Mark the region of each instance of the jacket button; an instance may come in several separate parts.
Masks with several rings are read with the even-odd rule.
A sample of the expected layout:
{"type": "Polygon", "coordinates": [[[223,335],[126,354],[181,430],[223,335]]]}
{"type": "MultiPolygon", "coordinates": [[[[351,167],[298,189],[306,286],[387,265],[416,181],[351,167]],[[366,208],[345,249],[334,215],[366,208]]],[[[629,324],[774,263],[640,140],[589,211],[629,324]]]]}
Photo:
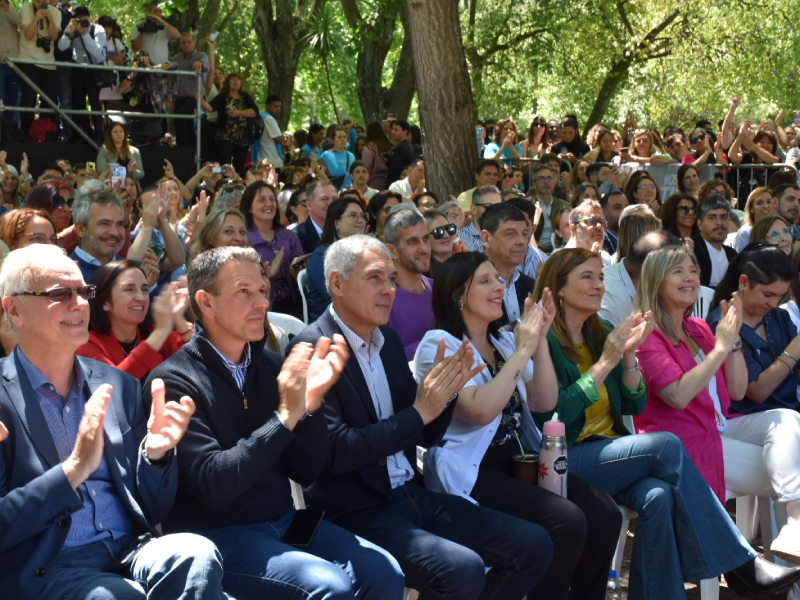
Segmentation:
{"type": "Polygon", "coordinates": [[[57,526],[61,528],[64,528],[68,526],[68,521],[67,519],[63,519],[63,520],[58,521],[57,526]]]}
{"type": "Polygon", "coordinates": [[[170,477],[171,476],[167,475],[164,480],[163,487],[164,489],[168,488],[168,487],[170,483],[170,477]]]}
{"type": "Polygon", "coordinates": [[[380,459],[378,462],[379,466],[385,466],[387,463],[386,459],[380,459]]]}
{"type": "Polygon", "coordinates": [[[41,567],[37,569],[35,574],[36,574],[37,577],[41,577],[44,576],[45,572],[45,568],[41,567]]]}

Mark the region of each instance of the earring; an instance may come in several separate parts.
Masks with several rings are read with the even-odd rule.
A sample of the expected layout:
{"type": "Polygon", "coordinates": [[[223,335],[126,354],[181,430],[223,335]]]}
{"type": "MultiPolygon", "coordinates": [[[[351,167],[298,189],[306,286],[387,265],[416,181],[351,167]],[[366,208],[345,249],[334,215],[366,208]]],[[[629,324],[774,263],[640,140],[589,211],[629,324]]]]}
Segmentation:
{"type": "Polygon", "coordinates": [[[459,299],[458,302],[458,307],[460,311],[463,311],[463,304],[462,300],[459,299]]]}

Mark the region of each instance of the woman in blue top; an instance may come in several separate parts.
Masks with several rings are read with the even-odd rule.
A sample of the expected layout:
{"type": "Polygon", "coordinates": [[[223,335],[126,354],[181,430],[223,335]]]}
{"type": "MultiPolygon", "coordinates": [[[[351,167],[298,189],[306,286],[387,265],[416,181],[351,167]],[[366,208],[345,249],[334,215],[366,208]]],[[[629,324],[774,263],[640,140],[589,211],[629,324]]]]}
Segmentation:
{"type": "Polygon", "coordinates": [[[308,279],[308,294],[307,298],[309,322],[315,321],[331,303],[331,298],[327,290],[324,273],[324,262],[325,254],[329,246],[340,239],[365,232],[367,216],[358,200],[352,197],[345,197],[332,202],[327,210],[325,223],[319,244],[310,256],[307,267],[308,279]]]}
{"type": "Polygon", "coordinates": [[[311,158],[312,154],[319,158],[322,153],[321,145],[325,135],[325,127],[318,123],[310,125],[307,142],[300,150],[300,158],[311,158]]]}
{"type": "Polygon", "coordinates": [[[506,164],[510,165],[519,164],[518,159],[522,156],[523,152],[522,148],[517,142],[517,133],[515,123],[510,119],[501,119],[496,125],[494,132],[493,142],[487,145],[484,151],[484,158],[502,160],[506,164]]]}
{"type": "Polygon", "coordinates": [[[762,241],[748,244],[730,263],[725,275],[718,285],[707,320],[714,331],[720,319],[720,300],[728,300],[737,289],[742,298],[743,322],[741,330],[742,348],[747,366],[749,381],[745,398],[731,405],[731,412],[745,414],[780,408],[800,409],[796,391],[800,353],[800,337],[787,311],[778,307],[797,274],[789,258],[778,247],[762,241]]]}
{"type": "Polygon", "coordinates": [[[346,150],[348,142],[348,138],[346,133],[343,128],[336,126],[331,134],[331,140],[333,144],[333,149],[323,152],[319,158],[320,163],[324,165],[327,169],[327,176],[331,183],[339,190],[345,187],[353,185],[349,173],[350,167],[355,160],[354,154],[346,150]]]}

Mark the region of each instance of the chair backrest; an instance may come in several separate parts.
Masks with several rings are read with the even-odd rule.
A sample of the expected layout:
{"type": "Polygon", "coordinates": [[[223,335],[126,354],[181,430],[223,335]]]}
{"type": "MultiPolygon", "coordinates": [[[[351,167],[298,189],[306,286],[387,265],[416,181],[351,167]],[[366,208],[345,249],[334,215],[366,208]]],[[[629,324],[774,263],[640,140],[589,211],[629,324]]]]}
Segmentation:
{"type": "Polygon", "coordinates": [[[694,308],[692,316],[704,319],[708,316],[709,308],[715,292],[712,288],[701,286],[698,292],[698,296],[694,308]]]}
{"type": "Polygon", "coordinates": [[[300,292],[302,298],[303,306],[303,313],[304,321],[307,326],[308,322],[308,312],[307,297],[308,275],[307,271],[308,270],[304,269],[299,272],[297,278],[297,282],[300,292]]]}
{"type": "Polygon", "coordinates": [[[280,327],[286,332],[290,339],[300,334],[307,326],[304,322],[293,316],[281,313],[269,312],[268,314],[268,318],[271,323],[280,327]]]}

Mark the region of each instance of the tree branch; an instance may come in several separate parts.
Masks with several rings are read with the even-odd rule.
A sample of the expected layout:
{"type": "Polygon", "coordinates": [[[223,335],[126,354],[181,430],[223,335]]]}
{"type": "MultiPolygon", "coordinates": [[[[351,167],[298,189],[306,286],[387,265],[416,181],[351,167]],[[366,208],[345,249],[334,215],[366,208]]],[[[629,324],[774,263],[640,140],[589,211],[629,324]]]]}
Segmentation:
{"type": "Polygon", "coordinates": [[[361,16],[355,0],[340,0],[340,1],[345,17],[350,28],[354,30],[358,28],[362,23],[362,18],[361,16]]]}
{"type": "Polygon", "coordinates": [[[232,17],[238,6],[238,0],[234,0],[233,4],[231,6],[228,10],[226,15],[220,23],[216,30],[223,31],[232,17]]]}
{"type": "Polygon", "coordinates": [[[632,39],[635,35],[633,29],[626,13],[623,0],[618,0],[616,3],[617,8],[620,18],[628,33],[632,39]]]}
{"type": "Polygon", "coordinates": [[[547,33],[550,30],[547,28],[540,28],[519,34],[511,39],[507,42],[502,44],[496,44],[487,48],[484,52],[479,55],[482,61],[495,54],[498,52],[506,50],[524,41],[541,34],[547,33]]]}

